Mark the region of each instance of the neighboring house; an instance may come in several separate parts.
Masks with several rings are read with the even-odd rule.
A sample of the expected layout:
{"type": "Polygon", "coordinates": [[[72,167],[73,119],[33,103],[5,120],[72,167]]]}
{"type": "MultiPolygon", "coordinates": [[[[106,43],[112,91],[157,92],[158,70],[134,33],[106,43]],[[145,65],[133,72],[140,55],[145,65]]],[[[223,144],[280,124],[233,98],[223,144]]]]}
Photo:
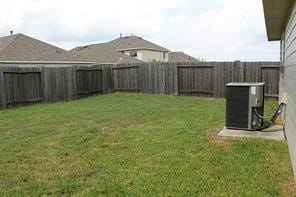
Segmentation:
{"type": "Polygon", "coordinates": [[[168,62],[169,59],[168,54],[169,50],[165,48],[148,41],[143,39],[143,38],[135,36],[128,36],[124,37],[121,37],[112,41],[109,43],[115,50],[123,53],[127,55],[138,59],[145,62],[168,62]]]}
{"type": "Polygon", "coordinates": [[[10,36],[0,37],[0,61],[31,61],[54,62],[62,61],[65,62],[84,62],[100,64],[136,63],[149,62],[197,62],[198,60],[182,52],[169,52],[169,50],[148,41],[136,36],[121,37],[106,43],[95,44],[77,47],[69,51],[57,47],[23,34],[15,34],[10,36]]]}
{"type": "Polygon", "coordinates": [[[77,47],[69,51],[77,57],[84,58],[87,60],[93,60],[99,63],[124,63],[147,62],[169,62],[169,50],[136,36],[128,36],[126,37],[121,37],[106,43],[94,44],[85,46],[77,47]]]}
{"type": "Polygon", "coordinates": [[[66,61],[73,60],[66,50],[57,47],[41,41],[25,35],[23,34],[15,34],[10,36],[0,37],[0,60],[19,61],[66,61]]]}
{"type": "Polygon", "coordinates": [[[200,62],[199,60],[193,57],[188,55],[183,52],[169,52],[169,62],[200,62]]]}
{"type": "Polygon", "coordinates": [[[286,103],[285,121],[284,125],[293,167],[294,171],[294,175],[296,176],[296,7],[295,0],[263,0],[264,13],[268,39],[270,41],[277,40],[281,40],[281,56],[280,79],[280,102],[286,103]]]}
{"type": "Polygon", "coordinates": [[[73,55],[76,58],[81,61],[93,61],[97,63],[98,64],[107,64],[128,63],[139,63],[143,61],[141,61],[132,57],[126,55],[113,49],[113,47],[111,47],[109,43],[104,43],[100,44],[94,44],[85,46],[77,47],[69,51],[69,53],[73,55]]]}
{"type": "Polygon", "coordinates": [[[77,61],[77,59],[65,50],[44,42],[28,36],[23,34],[15,34],[7,36],[3,37],[0,37],[0,65],[20,65],[18,66],[25,65],[39,65],[43,64],[50,65],[60,65],[58,66],[64,65],[85,64],[89,65],[94,63],[90,62],[83,62],[77,61]]]}

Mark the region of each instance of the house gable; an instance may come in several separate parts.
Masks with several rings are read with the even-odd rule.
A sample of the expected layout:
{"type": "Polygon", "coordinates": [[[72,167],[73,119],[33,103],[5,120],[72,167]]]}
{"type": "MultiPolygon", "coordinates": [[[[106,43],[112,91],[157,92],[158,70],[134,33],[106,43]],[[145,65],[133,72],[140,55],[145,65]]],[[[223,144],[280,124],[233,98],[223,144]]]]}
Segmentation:
{"type": "Polygon", "coordinates": [[[165,48],[148,41],[140,37],[134,36],[128,36],[124,37],[121,37],[116,39],[109,42],[110,46],[112,46],[115,50],[119,51],[136,50],[148,50],[159,51],[163,51],[168,52],[169,50],[165,48]]]}

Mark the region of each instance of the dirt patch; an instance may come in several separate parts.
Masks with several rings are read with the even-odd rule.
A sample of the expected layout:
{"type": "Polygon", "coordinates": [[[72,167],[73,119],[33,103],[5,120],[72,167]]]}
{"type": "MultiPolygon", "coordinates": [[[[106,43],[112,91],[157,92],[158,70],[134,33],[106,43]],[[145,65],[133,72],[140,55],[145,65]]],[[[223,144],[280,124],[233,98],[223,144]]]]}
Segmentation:
{"type": "Polygon", "coordinates": [[[206,134],[208,139],[210,143],[216,145],[225,147],[229,147],[232,146],[232,141],[230,139],[223,137],[219,137],[216,135],[220,132],[221,128],[213,128],[206,130],[206,134]]]}
{"type": "Polygon", "coordinates": [[[275,121],[275,124],[278,125],[283,125],[284,124],[283,119],[280,115],[275,121]]]}
{"type": "Polygon", "coordinates": [[[296,182],[294,178],[291,178],[289,181],[284,184],[283,183],[282,189],[283,193],[287,195],[287,196],[291,196],[296,197],[296,182]]]}
{"type": "Polygon", "coordinates": [[[217,138],[214,138],[214,143],[218,145],[226,147],[230,147],[232,144],[230,140],[226,138],[219,137],[215,137],[217,138]]]}
{"type": "MultiPolygon", "coordinates": [[[[267,158],[266,157],[267,162],[271,163],[272,167],[275,169],[281,169],[283,174],[291,174],[292,169],[290,161],[284,161],[280,158],[273,152],[270,152],[267,158]]],[[[293,176],[292,174],[291,176],[287,177],[288,179],[285,183],[281,184],[281,189],[285,196],[291,196],[296,197],[296,181],[293,176]]]]}

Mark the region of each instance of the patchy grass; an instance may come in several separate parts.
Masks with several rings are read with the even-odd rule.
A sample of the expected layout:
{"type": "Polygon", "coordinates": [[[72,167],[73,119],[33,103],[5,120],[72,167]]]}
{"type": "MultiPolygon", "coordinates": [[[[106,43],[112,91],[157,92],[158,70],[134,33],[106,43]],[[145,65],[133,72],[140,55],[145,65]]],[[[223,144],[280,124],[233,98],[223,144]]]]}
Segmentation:
{"type": "Polygon", "coordinates": [[[8,110],[0,111],[0,196],[9,195],[68,195],[81,196],[98,195],[115,196],[119,195],[168,196],[192,196],[196,195],[225,196],[276,196],[295,195],[292,171],[286,142],[257,139],[218,139],[216,135],[219,129],[224,126],[225,103],[224,99],[214,99],[136,94],[112,94],[64,103],[44,104],[8,110]]]}

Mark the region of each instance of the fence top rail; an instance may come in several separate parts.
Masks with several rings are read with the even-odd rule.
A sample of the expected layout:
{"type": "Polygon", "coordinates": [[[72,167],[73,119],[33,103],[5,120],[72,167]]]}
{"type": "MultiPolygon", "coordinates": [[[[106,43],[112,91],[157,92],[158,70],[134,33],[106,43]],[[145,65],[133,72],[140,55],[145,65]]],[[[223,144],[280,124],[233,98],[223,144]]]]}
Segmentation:
{"type": "Polygon", "coordinates": [[[159,65],[170,66],[189,65],[212,65],[219,64],[219,65],[223,64],[236,63],[249,64],[259,65],[278,65],[281,63],[278,61],[202,61],[198,62],[150,62],[132,63],[123,63],[115,64],[113,65],[121,66],[125,66],[140,65],[138,66],[147,65],[159,65]]]}
{"type": "Polygon", "coordinates": [[[278,65],[262,65],[261,68],[280,68],[280,66],[278,65]]]}
{"type": "Polygon", "coordinates": [[[82,69],[80,68],[75,71],[90,71],[88,72],[95,71],[101,71],[102,73],[103,69],[97,68],[94,69],[90,68],[82,69]]]}
{"type": "Polygon", "coordinates": [[[212,65],[178,65],[177,67],[178,69],[183,68],[214,68],[214,66],[212,65]]]}
{"type": "Polygon", "coordinates": [[[122,66],[120,67],[112,67],[112,69],[122,69],[135,68],[139,68],[139,66],[122,66]]]}
{"type": "Polygon", "coordinates": [[[41,73],[41,71],[3,71],[3,73],[8,74],[28,74],[41,73]]]}
{"type": "Polygon", "coordinates": [[[94,62],[89,62],[73,61],[0,61],[0,64],[78,64],[87,65],[91,64],[92,65],[96,65],[96,63],[94,62]]]}

